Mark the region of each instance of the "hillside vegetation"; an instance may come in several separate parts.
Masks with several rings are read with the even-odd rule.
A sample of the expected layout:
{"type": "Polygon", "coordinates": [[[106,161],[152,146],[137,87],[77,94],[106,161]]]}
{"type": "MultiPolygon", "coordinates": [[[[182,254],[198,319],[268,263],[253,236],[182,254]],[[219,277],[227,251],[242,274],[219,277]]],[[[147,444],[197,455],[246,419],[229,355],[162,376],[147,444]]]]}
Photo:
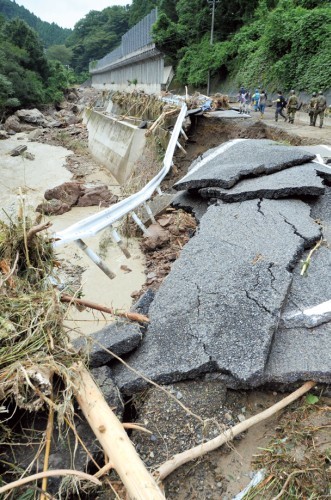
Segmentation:
{"type": "Polygon", "coordinates": [[[178,82],[198,86],[206,83],[208,71],[220,80],[228,79],[238,86],[243,85],[250,87],[257,85],[275,90],[279,87],[285,90],[293,88],[310,92],[318,88],[327,89],[331,87],[331,4],[328,0],[234,0],[228,3],[222,2],[216,3],[214,31],[214,43],[210,45],[211,18],[208,3],[203,0],[164,1],[160,0],[160,16],[153,30],[155,41],[177,67],[176,75],[178,82]]]}
{"type": "Polygon", "coordinates": [[[43,21],[24,7],[17,4],[11,0],[0,0],[0,14],[4,16],[5,18],[10,20],[16,18],[23,20],[32,28],[37,32],[46,48],[52,45],[59,45],[64,44],[66,40],[72,31],[72,30],[63,28],[54,23],[50,23],[43,21]]]}
{"type": "Polygon", "coordinates": [[[64,30],[54,24],[45,23],[24,8],[9,0],[0,0],[0,118],[17,106],[36,106],[61,100],[63,90],[72,83],[82,81],[88,77],[88,65],[90,61],[102,58],[120,44],[122,35],[154,8],[158,7],[158,19],[153,28],[153,37],[156,44],[166,55],[166,62],[174,65],[177,83],[197,87],[206,85],[208,71],[214,81],[222,86],[225,82],[235,88],[241,85],[251,88],[257,86],[266,87],[271,93],[280,87],[284,92],[294,87],[299,92],[331,89],[331,4],[329,0],[234,0],[230,2],[216,1],[213,40],[211,45],[211,1],[203,0],[133,0],[131,5],[107,7],[101,11],[91,11],[75,25],[74,30],[64,30]]]}

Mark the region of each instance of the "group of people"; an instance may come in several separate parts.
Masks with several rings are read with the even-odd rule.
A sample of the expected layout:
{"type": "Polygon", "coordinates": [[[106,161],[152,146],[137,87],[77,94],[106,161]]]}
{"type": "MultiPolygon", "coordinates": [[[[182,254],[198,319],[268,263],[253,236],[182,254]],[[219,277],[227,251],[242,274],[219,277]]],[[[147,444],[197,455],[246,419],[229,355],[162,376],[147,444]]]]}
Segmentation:
{"type": "MultiPolygon", "coordinates": [[[[248,113],[250,105],[252,105],[255,112],[260,112],[260,117],[264,119],[264,114],[267,101],[267,94],[265,90],[256,89],[254,94],[252,95],[242,87],[241,87],[238,94],[239,110],[240,113],[248,113]]],[[[279,115],[286,121],[292,124],[294,123],[296,112],[301,106],[294,90],[291,90],[287,101],[280,90],[277,93],[277,98],[271,102],[276,104],[275,116],[275,120],[277,123],[279,115]],[[286,108],[287,116],[284,115],[284,111],[286,108]]],[[[310,119],[310,126],[315,126],[318,116],[319,118],[319,127],[322,128],[324,120],[325,111],[327,106],[326,99],[321,90],[318,94],[314,92],[310,100],[308,108],[308,112],[310,119]]]]}

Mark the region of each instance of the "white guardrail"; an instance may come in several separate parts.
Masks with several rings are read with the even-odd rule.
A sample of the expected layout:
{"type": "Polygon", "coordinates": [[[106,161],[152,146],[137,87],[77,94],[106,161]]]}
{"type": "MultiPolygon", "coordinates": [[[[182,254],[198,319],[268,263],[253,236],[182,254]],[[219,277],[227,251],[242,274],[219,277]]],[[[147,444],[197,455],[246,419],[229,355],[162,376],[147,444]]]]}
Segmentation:
{"type": "MultiPolygon", "coordinates": [[[[83,238],[90,237],[116,222],[129,213],[138,225],[140,226],[144,233],[148,234],[148,231],[133,210],[144,203],[146,208],[150,210],[146,203],[151,197],[153,193],[159,189],[160,184],[171,168],[174,152],[177,146],[183,148],[178,141],[180,133],[186,137],[182,127],[183,122],[187,113],[187,105],[183,104],[170,138],[163,162],[163,167],[155,177],[149,181],[143,189],[123,200],[111,206],[70,226],[67,228],[52,235],[54,239],[53,246],[55,248],[74,241],[110,278],[115,278],[114,274],[101,259],[97,254],[96,254],[84,243],[83,238]]],[[[114,239],[119,245],[127,257],[130,256],[129,252],[123,248],[121,240],[119,236],[113,228],[112,234],[114,239]]]]}

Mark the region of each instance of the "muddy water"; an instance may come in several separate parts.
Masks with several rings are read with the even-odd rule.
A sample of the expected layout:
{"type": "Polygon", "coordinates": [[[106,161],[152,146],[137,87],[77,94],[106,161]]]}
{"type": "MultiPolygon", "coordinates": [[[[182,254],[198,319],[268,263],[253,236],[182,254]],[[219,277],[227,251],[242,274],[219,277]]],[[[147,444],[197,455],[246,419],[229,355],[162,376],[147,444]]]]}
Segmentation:
{"type": "MultiPolygon", "coordinates": [[[[8,139],[0,141],[0,165],[1,169],[0,190],[0,195],[1,207],[10,213],[16,213],[18,204],[17,197],[19,190],[25,195],[27,206],[36,207],[43,199],[43,195],[45,190],[67,181],[71,180],[72,174],[64,167],[66,159],[72,152],[62,147],[58,147],[29,141],[27,133],[20,133],[8,139]],[[19,146],[27,145],[27,151],[20,156],[14,157],[10,156],[10,151],[19,146]],[[35,159],[28,159],[25,153],[31,153],[35,159]]],[[[4,219],[4,215],[2,211],[0,218],[4,219]]]]}
{"type": "MultiPolygon", "coordinates": [[[[0,166],[1,170],[0,187],[0,196],[1,208],[11,215],[16,214],[18,210],[18,200],[17,195],[20,190],[25,196],[25,203],[30,213],[34,214],[35,207],[42,201],[45,190],[71,180],[72,175],[65,166],[66,157],[74,153],[62,147],[53,146],[36,142],[29,142],[28,134],[21,133],[0,142],[0,166]],[[27,159],[24,154],[16,157],[9,156],[10,151],[21,145],[27,145],[27,152],[33,155],[35,159],[27,159]]],[[[127,243],[132,258],[127,259],[115,243],[111,241],[110,234],[106,230],[85,242],[95,251],[103,257],[112,271],[116,274],[116,278],[111,280],[73,243],[59,248],[57,252],[60,260],[65,268],[76,273],[76,281],[81,281],[81,292],[86,299],[118,309],[128,310],[132,303],[131,292],[140,289],[145,280],[144,267],[144,258],[139,249],[138,242],[132,240],[127,243]],[[121,265],[128,268],[121,269],[121,265]]],[[[112,319],[108,314],[106,319],[102,314],[85,311],[81,312],[71,307],[72,313],[66,324],[75,332],[81,331],[88,334],[101,328],[112,319]]],[[[52,231],[63,229],[80,220],[98,211],[99,207],[77,207],[62,215],[50,217],[53,224],[52,231]]],[[[119,186],[110,174],[105,169],[101,169],[86,177],[86,182],[106,183],[115,194],[119,194],[119,186]]],[[[4,212],[0,210],[0,219],[8,220],[4,212]]],[[[61,277],[65,285],[67,280],[62,271],[61,277]]]]}
{"type": "MultiPolygon", "coordinates": [[[[113,308],[128,311],[132,303],[131,292],[139,290],[145,281],[146,277],[144,273],[144,258],[139,248],[139,241],[131,239],[124,241],[131,255],[131,259],[127,259],[118,246],[111,239],[110,233],[107,229],[94,237],[84,240],[89,247],[101,256],[111,270],[117,275],[111,280],[73,243],[59,247],[57,251],[60,260],[65,263],[70,262],[71,266],[79,266],[84,269],[81,278],[81,290],[83,298],[113,308]]],[[[98,312],[85,311],[81,312],[71,307],[71,312],[66,324],[72,331],[73,337],[79,332],[88,334],[100,329],[114,320],[110,315],[104,315],[98,312]]],[[[58,231],[98,211],[98,207],[77,207],[65,214],[52,218],[53,225],[52,230],[58,231]]]]}

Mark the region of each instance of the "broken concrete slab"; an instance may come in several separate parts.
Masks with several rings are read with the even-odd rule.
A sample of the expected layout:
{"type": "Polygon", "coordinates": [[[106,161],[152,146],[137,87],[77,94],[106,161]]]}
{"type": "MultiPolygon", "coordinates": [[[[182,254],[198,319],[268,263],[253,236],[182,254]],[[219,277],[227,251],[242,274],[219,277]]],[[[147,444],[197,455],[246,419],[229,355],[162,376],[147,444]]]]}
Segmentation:
{"type": "Polygon", "coordinates": [[[230,189],[226,189],[217,187],[208,187],[199,190],[199,194],[206,199],[214,198],[222,200],[226,202],[234,202],[262,198],[272,199],[283,198],[294,196],[298,197],[303,196],[319,196],[323,194],[325,190],[321,177],[317,175],[314,163],[309,163],[264,176],[247,179],[239,182],[230,189]]]}
{"type": "Polygon", "coordinates": [[[192,189],[199,189],[207,187],[219,187],[228,189],[235,185],[239,180],[247,177],[251,177],[263,174],[270,174],[288,168],[310,162],[316,155],[299,150],[295,147],[283,145],[271,140],[251,139],[237,139],[226,143],[210,151],[194,162],[187,175],[174,185],[175,190],[192,189]]]}
{"type": "Polygon", "coordinates": [[[104,350],[103,347],[108,350],[119,356],[128,353],[137,347],[141,341],[142,335],[139,325],[137,324],[121,321],[117,321],[108,325],[102,329],[86,337],[80,337],[71,342],[76,350],[83,350],[88,357],[88,362],[90,367],[98,367],[107,364],[110,360],[114,359],[112,355],[104,350]]]}
{"type": "MultiPolygon", "coordinates": [[[[299,258],[305,246],[311,245],[320,235],[319,226],[309,217],[310,207],[299,200],[266,200],[257,203],[253,201],[210,207],[201,220],[199,231],[187,244],[157,294],[149,310],[150,326],[140,346],[127,360],[128,364],[149,378],[160,383],[168,383],[194,377],[203,373],[217,371],[230,374],[235,378],[251,385],[258,385],[262,377],[274,333],[277,327],[281,311],[292,277],[289,270],[299,258]]],[[[129,394],[142,387],[145,382],[134,373],[121,366],[114,366],[113,373],[118,386],[129,394]]]]}

